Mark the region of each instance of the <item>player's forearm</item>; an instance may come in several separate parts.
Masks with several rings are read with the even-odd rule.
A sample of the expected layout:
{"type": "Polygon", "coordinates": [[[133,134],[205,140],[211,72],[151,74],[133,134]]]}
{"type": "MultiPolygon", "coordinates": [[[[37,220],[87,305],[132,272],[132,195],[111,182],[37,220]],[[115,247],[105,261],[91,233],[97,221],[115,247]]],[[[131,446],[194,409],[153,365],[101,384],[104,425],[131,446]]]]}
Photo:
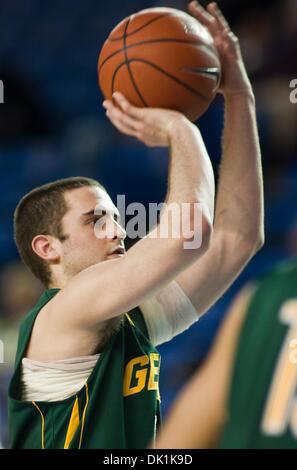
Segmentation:
{"type": "Polygon", "coordinates": [[[256,244],[260,244],[264,236],[263,220],[264,216],[263,201],[263,186],[261,156],[257,129],[254,96],[250,93],[229,95],[225,99],[225,121],[223,139],[223,155],[219,180],[215,217],[215,229],[236,233],[242,238],[256,244]]]}
{"type": "Polygon", "coordinates": [[[196,126],[185,119],[181,118],[173,123],[170,128],[170,163],[168,183],[168,192],[166,200],[168,204],[174,202],[180,203],[187,202],[195,202],[202,203],[211,223],[213,219],[214,203],[214,194],[215,190],[213,170],[210,160],[199,130],[196,126]]]}

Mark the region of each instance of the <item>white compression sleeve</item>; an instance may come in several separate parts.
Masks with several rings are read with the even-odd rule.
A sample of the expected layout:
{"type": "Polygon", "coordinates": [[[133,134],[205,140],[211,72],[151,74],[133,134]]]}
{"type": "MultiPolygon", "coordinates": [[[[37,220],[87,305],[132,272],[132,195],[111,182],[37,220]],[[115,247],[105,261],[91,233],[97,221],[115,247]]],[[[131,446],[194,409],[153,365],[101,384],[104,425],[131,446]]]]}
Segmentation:
{"type": "Polygon", "coordinates": [[[151,341],[155,346],[168,341],[188,328],[199,319],[197,312],[190,300],[176,281],[172,281],[155,296],[140,305],[147,327],[151,341]]]}

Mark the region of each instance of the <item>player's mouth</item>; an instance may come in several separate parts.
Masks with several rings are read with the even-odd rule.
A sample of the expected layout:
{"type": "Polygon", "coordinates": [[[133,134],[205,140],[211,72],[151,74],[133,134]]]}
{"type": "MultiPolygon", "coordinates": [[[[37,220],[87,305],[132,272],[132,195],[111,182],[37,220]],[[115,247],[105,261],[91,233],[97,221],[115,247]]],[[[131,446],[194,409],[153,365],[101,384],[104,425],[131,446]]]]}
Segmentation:
{"type": "Polygon", "coordinates": [[[111,251],[108,255],[108,257],[124,256],[125,254],[125,248],[122,246],[118,246],[118,247],[111,251]]]}

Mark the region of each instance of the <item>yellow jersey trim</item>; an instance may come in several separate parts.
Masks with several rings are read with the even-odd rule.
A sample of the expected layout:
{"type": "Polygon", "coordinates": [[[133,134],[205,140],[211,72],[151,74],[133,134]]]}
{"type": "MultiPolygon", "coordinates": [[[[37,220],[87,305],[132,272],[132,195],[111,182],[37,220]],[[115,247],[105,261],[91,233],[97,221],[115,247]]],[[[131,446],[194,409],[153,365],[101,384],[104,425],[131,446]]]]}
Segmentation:
{"type": "Polygon", "coordinates": [[[134,326],[135,326],[135,325],[133,321],[128,313],[125,314],[128,319],[129,323],[134,326]]]}
{"type": "Polygon", "coordinates": [[[77,396],[72,409],[72,410],[66,435],[66,437],[64,445],[64,449],[68,449],[74,435],[78,428],[80,423],[79,412],[78,398],[77,396]]]}
{"type": "Polygon", "coordinates": [[[85,384],[86,394],[86,402],[83,413],[82,420],[81,432],[80,436],[79,447],[78,447],[80,450],[81,446],[83,433],[84,427],[85,417],[87,408],[89,401],[88,388],[88,384],[85,384]]]}
{"type": "Polygon", "coordinates": [[[42,426],[41,436],[42,448],[42,449],[46,448],[44,446],[44,426],[45,422],[43,414],[38,406],[35,401],[32,401],[32,403],[36,409],[37,409],[41,416],[42,426]]]}

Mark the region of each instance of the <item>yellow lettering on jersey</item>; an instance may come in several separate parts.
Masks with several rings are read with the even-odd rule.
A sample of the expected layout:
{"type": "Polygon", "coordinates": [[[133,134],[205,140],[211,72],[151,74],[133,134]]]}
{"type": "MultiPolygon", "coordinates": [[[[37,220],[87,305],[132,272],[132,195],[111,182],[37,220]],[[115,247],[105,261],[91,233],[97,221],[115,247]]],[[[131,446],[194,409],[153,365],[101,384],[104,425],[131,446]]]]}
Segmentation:
{"type": "Polygon", "coordinates": [[[151,353],[150,356],[150,373],[148,386],[148,390],[158,390],[158,382],[160,366],[160,358],[159,354],[155,353],[151,353]]]}
{"type": "Polygon", "coordinates": [[[146,381],[147,373],[147,368],[138,369],[142,367],[149,363],[149,357],[144,355],[144,356],[137,357],[129,361],[129,362],[126,366],[125,370],[123,388],[123,395],[126,396],[138,393],[144,389],[146,381]],[[131,385],[133,378],[137,380],[137,385],[133,386],[131,385]]]}
{"type": "Polygon", "coordinates": [[[127,396],[139,393],[145,388],[148,376],[147,390],[157,390],[158,396],[157,398],[160,399],[159,395],[158,384],[159,373],[160,365],[160,355],[157,353],[151,353],[149,356],[145,355],[134,358],[127,363],[125,370],[123,384],[123,395],[127,396]]]}

